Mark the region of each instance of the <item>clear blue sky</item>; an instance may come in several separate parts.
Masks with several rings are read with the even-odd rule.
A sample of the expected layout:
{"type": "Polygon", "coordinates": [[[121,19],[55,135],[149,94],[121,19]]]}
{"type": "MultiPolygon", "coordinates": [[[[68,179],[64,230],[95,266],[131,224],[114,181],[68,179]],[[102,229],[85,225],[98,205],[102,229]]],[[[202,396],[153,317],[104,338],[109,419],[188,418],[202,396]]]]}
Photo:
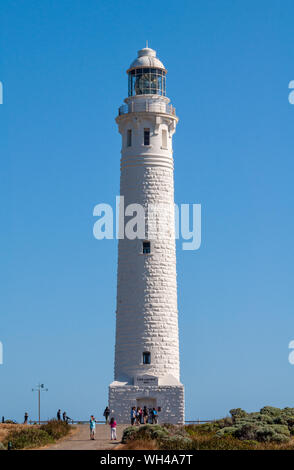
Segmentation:
{"type": "Polygon", "coordinates": [[[294,77],[293,21],[294,5],[292,0],[246,0],[150,1],[146,4],[137,1],[59,0],[2,0],[0,8],[0,78],[4,86],[4,104],[0,106],[1,132],[1,307],[0,338],[4,346],[4,363],[0,368],[0,415],[20,420],[26,410],[32,418],[37,416],[37,396],[30,390],[40,379],[50,390],[42,396],[42,417],[54,416],[57,408],[65,409],[71,417],[85,419],[93,412],[98,418],[107,402],[107,389],[113,375],[117,251],[115,241],[96,241],[92,234],[94,205],[101,202],[113,203],[119,191],[120,138],[114,121],[118,108],[127,94],[127,68],[147,39],[168,69],[167,90],[180,118],[174,142],[176,203],[202,203],[202,247],[196,252],[178,250],[179,317],[181,352],[181,377],[186,389],[186,415],[189,419],[222,417],[233,407],[255,410],[265,405],[294,406],[294,367],[288,363],[288,342],[294,338],[293,254],[293,174],[294,166],[293,137],[294,107],[288,103],[288,84],[294,77]]]}

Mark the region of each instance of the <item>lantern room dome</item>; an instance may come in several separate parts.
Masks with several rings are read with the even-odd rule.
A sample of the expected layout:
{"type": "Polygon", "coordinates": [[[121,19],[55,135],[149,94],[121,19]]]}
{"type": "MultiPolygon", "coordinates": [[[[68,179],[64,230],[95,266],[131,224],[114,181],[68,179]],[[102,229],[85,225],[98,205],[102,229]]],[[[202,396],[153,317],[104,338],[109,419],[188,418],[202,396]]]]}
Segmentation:
{"type": "Polygon", "coordinates": [[[131,64],[128,70],[127,71],[128,74],[130,70],[137,68],[147,67],[150,68],[150,67],[160,69],[166,71],[165,67],[164,66],[160,60],[156,57],[156,51],[150,48],[146,47],[138,51],[138,56],[131,64]]]}

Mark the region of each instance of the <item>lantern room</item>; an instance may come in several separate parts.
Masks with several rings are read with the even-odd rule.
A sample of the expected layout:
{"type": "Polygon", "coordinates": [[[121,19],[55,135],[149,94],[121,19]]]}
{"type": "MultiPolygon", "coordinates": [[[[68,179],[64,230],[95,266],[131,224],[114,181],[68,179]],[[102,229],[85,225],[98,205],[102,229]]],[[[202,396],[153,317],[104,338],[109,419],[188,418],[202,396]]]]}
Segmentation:
{"type": "Polygon", "coordinates": [[[147,95],[155,95],[166,96],[166,75],[167,71],[161,61],[156,56],[156,51],[147,47],[138,51],[138,57],[133,62],[127,72],[128,74],[128,96],[147,95]]]}

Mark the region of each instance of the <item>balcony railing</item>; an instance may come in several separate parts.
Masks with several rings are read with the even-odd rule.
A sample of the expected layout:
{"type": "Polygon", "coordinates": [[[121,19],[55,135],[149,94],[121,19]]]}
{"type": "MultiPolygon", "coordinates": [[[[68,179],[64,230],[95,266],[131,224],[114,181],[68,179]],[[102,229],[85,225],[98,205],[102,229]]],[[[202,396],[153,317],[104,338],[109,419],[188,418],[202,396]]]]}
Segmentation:
{"type": "Polygon", "coordinates": [[[122,115],[135,112],[153,112],[174,115],[176,115],[176,111],[174,107],[171,105],[165,103],[153,102],[152,101],[136,102],[132,101],[131,103],[125,104],[119,107],[119,115],[122,115]]]}

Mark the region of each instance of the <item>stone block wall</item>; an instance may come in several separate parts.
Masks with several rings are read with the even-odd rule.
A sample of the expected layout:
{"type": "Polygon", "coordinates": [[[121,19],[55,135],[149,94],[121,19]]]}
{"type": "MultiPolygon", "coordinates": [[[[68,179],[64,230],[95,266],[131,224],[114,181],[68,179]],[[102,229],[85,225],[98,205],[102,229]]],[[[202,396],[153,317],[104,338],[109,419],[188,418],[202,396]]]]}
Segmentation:
{"type": "Polygon", "coordinates": [[[180,384],[178,385],[172,385],[143,387],[128,385],[116,386],[118,385],[110,385],[109,390],[109,407],[112,412],[110,416],[114,416],[119,424],[126,424],[130,423],[130,416],[132,406],[137,406],[137,399],[141,400],[143,407],[144,399],[146,397],[146,406],[148,407],[148,400],[155,399],[155,407],[161,407],[161,410],[158,414],[158,423],[184,424],[184,386],[180,384]]]}

